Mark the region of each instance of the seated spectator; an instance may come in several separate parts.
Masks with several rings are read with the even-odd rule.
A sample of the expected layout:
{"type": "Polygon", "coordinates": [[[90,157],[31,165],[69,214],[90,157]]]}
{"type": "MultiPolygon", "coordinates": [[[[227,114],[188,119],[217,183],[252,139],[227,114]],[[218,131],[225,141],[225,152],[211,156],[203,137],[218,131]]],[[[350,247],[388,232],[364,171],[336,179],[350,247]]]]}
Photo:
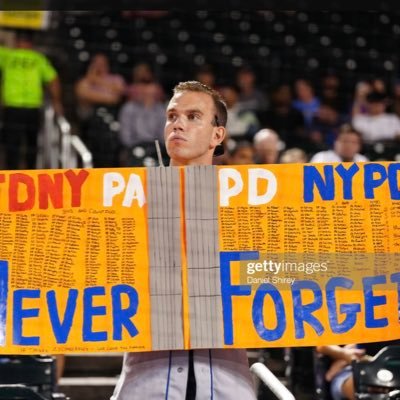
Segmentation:
{"type": "Polygon", "coordinates": [[[219,90],[218,89],[215,84],[216,78],[214,71],[212,66],[207,64],[208,65],[204,65],[197,70],[195,74],[195,80],[215,90],[219,90]]]}
{"type": "Polygon", "coordinates": [[[143,62],[135,65],[132,71],[132,83],[128,86],[127,90],[127,94],[128,100],[133,101],[142,101],[143,92],[144,88],[147,84],[152,83],[155,85],[156,90],[154,91],[155,101],[160,102],[165,101],[165,94],[162,86],[158,83],[156,79],[153,71],[149,64],[143,62]]]}
{"type": "Polygon", "coordinates": [[[118,166],[118,160],[119,142],[116,134],[116,130],[111,130],[111,123],[115,120],[119,105],[125,93],[125,82],[121,76],[110,72],[109,62],[107,57],[103,54],[96,54],[92,59],[88,67],[86,75],[78,81],[75,88],[76,94],[79,103],[78,110],[81,126],[81,134],[84,141],[93,155],[93,162],[95,167],[113,167],[118,166]]]}
{"type": "Polygon", "coordinates": [[[293,102],[293,107],[302,113],[304,118],[306,127],[310,127],[313,118],[317,113],[320,107],[320,100],[316,97],[314,93],[314,89],[312,85],[308,80],[304,79],[298,79],[295,83],[294,87],[296,98],[293,102]]]}
{"type": "Polygon", "coordinates": [[[119,75],[110,73],[109,61],[106,55],[102,54],[96,54],[93,57],[89,65],[85,76],[76,83],[76,93],[81,106],[86,106],[92,108],[98,105],[109,105],[113,106],[118,105],[121,100],[125,90],[125,84],[123,78],[119,75]]]}
{"type": "Polygon", "coordinates": [[[321,80],[321,85],[319,99],[320,97],[321,102],[330,106],[338,112],[343,114],[346,110],[346,105],[344,100],[341,95],[342,91],[340,87],[340,79],[336,74],[332,72],[328,72],[321,80]]]}
{"type": "Polygon", "coordinates": [[[255,114],[251,111],[242,110],[239,101],[239,92],[237,88],[233,86],[226,86],[221,88],[220,92],[226,103],[228,111],[228,121],[226,127],[229,138],[236,141],[241,140],[247,140],[251,141],[254,135],[259,128],[259,122],[255,114]]]}
{"type": "Polygon", "coordinates": [[[367,102],[366,98],[368,94],[372,91],[372,86],[369,82],[365,81],[359,81],[356,85],[354,95],[351,113],[352,116],[363,114],[367,114],[367,102]]]}
{"type": "Polygon", "coordinates": [[[399,118],[400,116],[400,79],[395,82],[393,92],[393,111],[399,118]]]}
{"type": "MultiPolygon", "coordinates": [[[[141,90],[141,100],[133,101],[129,101],[123,105],[119,114],[119,121],[120,125],[119,134],[120,141],[126,150],[131,150],[135,145],[152,143],[157,139],[163,144],[164,140],[165,108],[162,102],[156,100],[156,94],[158,90],[156,83],[149,83],[144,85],[141,90]]],[[[129,165],[129,160],[126,164],[129,165]]]]}
{"type": "Polygon", "coordinates": [[[248,67],[243,67],[236,73],[236,84],[239,89],[239,100],[242,111],[243,110],[251,111],[257,114],[266,110],[268,105],[266,97],[261,90],[256,87],[256,77],[253,70],[248,67]]]}
{"type": "Polygon", "coordinates": [[[359,114],[368,114],[368,105],[367,96],[372,92],[376,92],[384,95],[387,93],[386,89],[386,85],[382,79],[377,78],[370,81],[361,81],[356,84],[355,92],[354,97],[352,108],[352,112],[351,113],[353,117],[359,114]]]}
{"type": "Polygon", "coordinates": [[[278,134],[274,131],[270,129],[263,129],[256,133],[253,140],[255,151],[255,160],[257,164],[274,164],[278,163],[279,153],[283,146],[282,142],[279,139],[278,134]]]}
{"type": "Polygon", "coordinates": [[[375,91],[384,94],[388,92],[386,83],[385,82],[382,78],[375,78],[371,80],[371,83],[372,91],[375,91]]]}
{"type": "Polygon", "coordinates": [[[245,165],[254,164],[254,149],[251,143],[247,141],[242,141],[237,143],[235,147],[230,151],[227,164],[234,165],[245,165]]]}
{"type": "Polygon", "coordinates": [[[356,345],[352,344],[341,347],[336,345],[319,346],[315,349],[320,353],[329,357],[331,363],[325,375],[326,382],[330,382],[330,390],[333,400],[354,399],[354,384],[352,374],[351,363],[353,359],[359,359],[365,356],[365,350],[356,347],[356,345]]]}
{"type": "Polygon", "coordinates": [[[271,104],[269,109],[264,113],[260,113],[261,124],[277,132],[281,140],[285,142],[288,147],[299,147],[304,145],[305,136],[304,118],[301,112],[296,109],[292,106],[292,95],[290,86],[287,84],[283,84],[276,87],[271,94],[271,104]]]}
{"type": "Polygon", "coordinates": [[[366,97],[367,103],[367,114],[357,114],[353,116],[352,123],[355,129],[357,129],[362,135],[364,142],[368,144],[372,144],[380,141],[389,140],[395,140],[399,138],[400,134],[400,120],[398,116],[392,113],[386,113],[385,110],[387,105],[386,100],[387,99],[386,94],[372,90],[366,97]]]}
{"type": "Polygon", "coordinates": [[[399,345],[399,340],[391,340],[391,341],[357,344],[350,344],[342,347],[336,345],[318,346],[316,349],[318,353],[328,356],[331,361],[329,368],[324,375],[327,382],[330,382],[330,390],[333,400],[351,400],[355,398],[355,393],[352,368],[350,363],[354,360],[361,359],[367,360],[374,356],[384,347],[392,345],[399,345]]]}
{"type": "Polygon", "coordinates": [[[289,149],[284,151],[279,158],[279,163],[283,164],[288,163],[307,163],[308,159],[307,155],[302,149],[298,148],[291,148],[289,149]]]}
{"type": "Polygon", "coordinates": [[[345,117],[329,104],[321,104],[321,105],[318,111],[314,116],[311,124],[309,138],[312,143],[315,150],[320,150],[332,147],[340,127],[343,123],[348,122],[345,117]]]}
{"type": "Polygon", "coordinates": [[[340,129],[333,146],[333,150],[322,151],[316,154],[311,158],[310,162],[320,163],[321,162],[364,162],[369,160],[358,152],[362,149],[362,139],[361,134],[348,124],[344,124],[340,129]]]}

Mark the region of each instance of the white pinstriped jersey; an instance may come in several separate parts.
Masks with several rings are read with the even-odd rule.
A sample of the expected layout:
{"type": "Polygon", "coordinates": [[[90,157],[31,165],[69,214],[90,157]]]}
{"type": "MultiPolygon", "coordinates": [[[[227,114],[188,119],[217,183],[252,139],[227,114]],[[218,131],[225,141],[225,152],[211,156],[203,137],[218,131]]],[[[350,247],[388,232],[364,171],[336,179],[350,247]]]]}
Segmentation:
{"type": "MultiPolygon", "coordinates": [[[[177,351],[165,351],[130,353],[125,353],[121,377],[110,400],[162,400],[185,400],[188,377],[189,352],[184,350],[177,351]]],[[[196,400],[229,400],[233,399],[252,400],[256,399],[253,383],[249,370],[246,351],[241,349],[205,349],[203,350],[194,350],[193,358],[194,364],[194,372],[196,380],[196,400]]]]}

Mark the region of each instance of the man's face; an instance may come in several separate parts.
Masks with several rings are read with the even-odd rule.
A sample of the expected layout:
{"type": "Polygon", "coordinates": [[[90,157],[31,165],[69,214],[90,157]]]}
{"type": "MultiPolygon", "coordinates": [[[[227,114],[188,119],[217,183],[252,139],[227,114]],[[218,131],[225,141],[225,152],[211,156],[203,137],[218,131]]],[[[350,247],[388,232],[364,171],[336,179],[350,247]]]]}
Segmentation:
{"type": "Polygon", "coordinates": [[[360,151],[361,145],[360,140],[357,134],[351,132],[340,135],[334,144],[334,149],[337,154],[345,161],[352,161],[355,155],[360,151]]]}
{"type": "Polygon", "coordinates": [[[166,113],[167,115],[164,133],[167,152],[171,159],[171,165],[175,166],[184,165],[208,165],[212,163],[212,158],[215,147],[222,142],[225,134],[225,128],[214,126],[215,116],[215,109],[212,97],[205,93],[190,91],[185,91],[176,94],[170,101],[166,113]]]}

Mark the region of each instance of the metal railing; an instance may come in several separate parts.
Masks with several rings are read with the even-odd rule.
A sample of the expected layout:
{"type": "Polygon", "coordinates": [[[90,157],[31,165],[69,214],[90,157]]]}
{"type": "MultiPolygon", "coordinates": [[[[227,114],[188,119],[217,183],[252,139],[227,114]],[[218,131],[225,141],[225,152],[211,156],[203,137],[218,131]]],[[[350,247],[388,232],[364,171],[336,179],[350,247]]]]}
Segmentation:
{"type": "Polygon", "coordinates": [[[91,153],[78,135],[72,135],[71,126],[65,117],[61,116],[56,116],[52,107],[47,105],[44,114],[44,127],[42,132],[41,145],[42,150],[39,159],[39,168],[48,168],[52,169],[63,168],[93,168],[93,158],[91,153]]]}
{"type": "Polygon", "coordinates": [[[279,380],[263,363],[257,362],[250,367],[250,371],[262,381],[274,394],[279,400],[295,400],[294,396],[279,380]]]}

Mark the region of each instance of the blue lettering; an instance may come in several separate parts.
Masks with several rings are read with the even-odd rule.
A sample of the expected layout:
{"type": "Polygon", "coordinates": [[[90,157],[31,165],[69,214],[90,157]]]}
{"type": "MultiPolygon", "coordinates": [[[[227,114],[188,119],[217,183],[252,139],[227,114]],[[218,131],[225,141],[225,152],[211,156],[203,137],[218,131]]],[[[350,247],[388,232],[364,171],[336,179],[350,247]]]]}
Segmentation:
{"type": "Polygon", "coordinates": [[[66,343],[72,326],[73,320],[75,313],[77,303],[78,291],[77,289],[69,289],[67,302],[63,320],[63,322],[61,321],[57,305],[56,296],[54,290],[49,291],[46,296],[49,313],[49,315],[53,330],[57,343],[66,343]]]}
{"type": "Polygon", "coordinates": [[[8,262],[0,260],[0,346],[4,346],[6,343],[6,331],[7,309],[7,303],[9,286],[8,281],[8,262]]]}
{"type": "Polygon", "coordinates": [[[374,199],[374,190],[378,187],[382,185],[387,178],[387,174],[386,170],[384,166],[379,164],[364,164],[364,190],[366,199],[374,199]],[[376,173],[380,174],[380,178],[374,179],[374,174],[376,173]]]}
{"type": "Polygon", "coordinates": [[[223,310],[224,340],[224,344],[233,344],[233,330],[232,307],[232,296],[249,296],[251,293],[251,285],[231,285],[230,261],[251,260],[259,259],[259,252],[220,252],[220,270],[221,290],[221,294],[223,310]]]}
{"type": "Polygon", "coordinates": [[[136,336],[139,333],[137,329],[130,319],[136,314],[138,307],[138,293],[132,286],[122,284],[114,286],[111,290],[112,302],[113,324],[113,340],[122,340],[122,327],[124,326],[132,337],[136,336]],[[123,309],[122,307],[121,294],[126,294],[129,299],[129,304],[127,308],[123,309]]]}
{"type": "Polygon", "coordinates": [[[353,199],[352,190],[352,180],[354,176],[359,170],[359,168],[357,164],[353,163],[349,168],[350,169],[346,169],[342,164],[338,165],[335,169],[339,175],[342,179],[343,183],[343,197],[345,200],[349,200],[353,199]]]}
{"type": "Polygon", "coordinates": [[[32,346],[40,344],[40,338],[37,336],[32,336],[28,337],[22,335],[23,329],[23,318],[33,318],[39,316],[39,308],[23,309],[23,299],[25,298],[36,299],[40,298],[40,290],[34,289],[21,289],[14,291],[13,308],[13,344],[18,345],[32,346]]]}
{"type": "Polygon", "coordinates": [[[103,341],[107,340],[107,331],[93,332],[92,329],[92,324],[94,316],[106,315],[106,306],[93,306],[93,296],[105,295],[105,288],[98,286],[96,287],[84,288],[83,299],[83,340],[93,342],[99,341],[103,341]]]}
{"type": "Polygon", "coordinates": [[[365,304],[365,308],[366,328],[376,328],[388,326],[388,322],[387,318],[380,318],[376,319],[374,313],[374,307],[380,305],[386,304],[386,296],[383,295],[379,296],[374,296],[372,286],[376,284],[382,284],[386,283],[386,278],[383,274],[378,276],[370,277],[363,278],[363,283],[365,304]]]}
{"type": "Polygon", "coordinates": [[[302,281],[294,281],[292,285],[293,309],[294,313],[295,333],[296,338],[304,338],[305,334],[304,327],[304,323],[308,323],[316,332],[319,336],[324,332],[324,328],[318,319],[311,314],[322,307],[322,293],[320,287],[316,282],[304,280],[302,281]],[[314,301],[308,304],[303,304],[301,294],[303,289],[312,290],[314,295],[314,301]]]}
{"type": "MultiPolygon", "coordinates": [[[[390,281],[393,283],[397,283],[397,287],[398,301],[398,309],[400,314],[400,272],[396,272],[398,273],[393,273],[390,277],[390,281]]],[[[399,316],[400,318],[400,315],[399,316]]]]}
{"type": "Polygon", "coordinates": [[[326,291],[328,311],[330,327],[334,333],[343,333],[348,331],[353,328],[356,322],[357,317],[357,313],[361,311],[361,305],[356,303],[345,304],[341,304],[339,309],[341,314],[345,314],[346,316],[343,322],[339,323],[337,312],[336,293],[336,288],[339,287],[347,289],[351,289],[354,282],[350,279],[342,277],[332,277],[328,282],[326,286],[326,291]]]}
{"type": "Polygon", "coordinates": [[[400,191],[398,185],[398,181],[397,176],[400,169],[400,165],[399,163],[389,164],[388,170],[389,184],[389,185],[391,197],[392,200],[400,200],[400,191]]]}
{"type": "Polygon", "coordinates": [[[284,305],[282,297],[278,289],[271,284],[267,283],[268,284],[261,284],[257,290],[254,299],[252,309],[252,319],[257,332],[261,338],[267,341],[273,341],[281,338],[286,328],[286,318],[284,305]],[[274,302],[277,322],[277,326],[273,329],[269,329],[265,327],[263,313],[264,299],[266,295],[270,296],[274,302]]]}
{"type": "Polygon", "coordinates": [[[329,165],[325,165],[323,168],[325,177],[325,182],[318,170],[315,166],[303,166],[304,176],[303,180],[304,182],[303,189],[304,191],[303,196],[304,202],[312,202],[314,199],[314,194],[313,190],[315,185],[319,191],[320,195],[323,200],[333,200],[335,193],[335,188],[333,170],[333,166],[329,165]]]}

